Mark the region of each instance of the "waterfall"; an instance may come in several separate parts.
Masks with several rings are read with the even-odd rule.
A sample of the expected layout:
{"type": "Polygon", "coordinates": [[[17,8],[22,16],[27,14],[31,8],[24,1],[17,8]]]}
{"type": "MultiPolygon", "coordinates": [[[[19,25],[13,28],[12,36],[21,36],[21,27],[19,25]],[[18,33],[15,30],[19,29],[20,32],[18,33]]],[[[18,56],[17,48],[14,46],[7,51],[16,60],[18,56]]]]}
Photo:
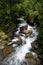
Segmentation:
{"type": "MultiPolygon", "coordinates": [[[[14,51],[12,55],[11,53],[11,56],[4,60],[3,63],[6,65],[21,65],[21,64],[25,59],[26,53],[31,52],[34,56],[35,53],[29,50],[32,48],[31,43],[32,43],[36,40],[38,33],[37,34],[36,29],[33,29],[35,28],[31,26],[26,23],[26,19],[25,21],[23,18],[19,18],[17,19],[22,21],[21,22],[18,27],[18,31],[15,32],[16,34],[20,36],[23,41],[24,42],[25,41],[27,43],[24,44],[23,42],[22,45],[19,46],[14,49],[16,49],[15,53],[14,51]],[[23,36],[19,35],[20,30],[20,26],[21,27],[26,25],[28,25],[28,26],[27,30],[31,30],[32,32],[31,36],[25,37],[25,33],[24,35],[22,32],[23,36]]],[[[12,39],[12,42],[18,40],[18,39],[14,37],[14,39],[12,39]]]]}

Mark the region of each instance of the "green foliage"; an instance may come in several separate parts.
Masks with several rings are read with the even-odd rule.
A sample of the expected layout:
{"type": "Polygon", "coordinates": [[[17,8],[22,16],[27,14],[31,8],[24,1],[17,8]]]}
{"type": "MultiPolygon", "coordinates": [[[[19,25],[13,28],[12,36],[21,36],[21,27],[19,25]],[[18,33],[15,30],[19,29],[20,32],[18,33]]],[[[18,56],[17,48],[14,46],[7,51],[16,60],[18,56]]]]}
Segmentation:
{"type": "Polygon", "coordinates": [[[38,49],[36,51],[38,55],[42,60],[43,58],[43,52],[42,54],[43,48],[43,0],[0,0],[0,44],[6,44],[10,41],[11,41],[12,36],[16,27],[17,21],[16,22],[16,17],[21,15],[22,16],[23,15],[27,17],[29,13],[29,17],[30,16],[32,23],[34,18],[37,14],[39,19],[40,24],[40,28],[39,26],[38,31],[39,33],[37,41],[38,47],[38,49]]]}
{"type": "Polygon", "coordinates": [[[7,36],[4,32],[0,30],[0,44],[7,44],[9,39],[8,34],[7,36]]]}
{"type": "MultiPolygon", "coordinates": [[[[40,26],[40,28],[38,28],[39,33],[38,38],[38,43],[40,46],[40,43],[42,47],[43,45],[43,0],[0,0],[0,29],[7,33],[10,37],[10,35],[10,33],[12,37],[12,30],[16,27],[15,23],[17,23],[15,19],[15,17],[20,16],[18,15],[23,15],[27,16],[29,14],[32,22],[34,18],[37,14],[39,16],[40,26]],[[8,33],[9,33],[9,34],[8,34],[8,33]]],[[[40,49],[41,49],[41,48],[40,47],[40,49]]]]}

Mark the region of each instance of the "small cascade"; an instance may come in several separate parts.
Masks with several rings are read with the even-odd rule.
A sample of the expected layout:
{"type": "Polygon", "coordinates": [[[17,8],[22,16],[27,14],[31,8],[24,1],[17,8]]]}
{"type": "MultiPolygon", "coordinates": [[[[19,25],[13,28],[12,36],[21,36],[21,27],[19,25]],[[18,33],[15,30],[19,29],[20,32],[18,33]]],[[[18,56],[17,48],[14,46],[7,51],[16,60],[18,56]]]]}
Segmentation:
{"type": "MultiPolygon", "coordinates": [[[[26,21],[23,18],[18,18],[18,20],[20,20],[22,22],[19,24],[18,31],[15,32],[16,35],[19,35],[19,36],[22,39],[23,42],[22,42],[22,45],[18,46],[15,48],[16,51],[15,52],[13,52],[13,54],[12,53],[11,56],[6,59],[3,62],[5,65],[22,65],[22,62],[25,60],[25,56],[26,56],[26,54],[29,52],[30,53],[31,52],[34,55],[35,53],[34,52],[30,51],[31,48],[32,48],[31,43],[33,43],[36,39],[38,34],[36,31],[36,29],[34,29],[35,28],[27,24],[26,21]],[[31,35],[29,35],[29,33],[27,31],[24,33],[23,32],[20,32],[20,27],[23,27],[23,26],[27,25],[27,30],[32,31],[31,35]],[[27,34],[27,37],[26,37],[26,34],[27,34]],[[27,33],[28,33],[28,34],[27,33]]],[[[12,44],[12,42],[14,42],[18,40],[18,37],[14,37],[14,39],[12,39],[12,42],[9,43],[9,44],[12,44]]],[[[28,64],[28,63],[27,63],[28,64]]]]}

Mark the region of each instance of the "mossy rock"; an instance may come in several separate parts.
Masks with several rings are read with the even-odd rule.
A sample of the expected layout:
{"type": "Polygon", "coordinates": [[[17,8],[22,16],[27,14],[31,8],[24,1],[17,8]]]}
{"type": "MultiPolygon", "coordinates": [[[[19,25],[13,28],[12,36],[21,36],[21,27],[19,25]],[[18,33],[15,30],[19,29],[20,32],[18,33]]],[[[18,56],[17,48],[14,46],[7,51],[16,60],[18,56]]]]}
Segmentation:
{"type": "Polygon", "coordinates": [[[6,33],[0,30],[0,44],[7,44],[10,38],[9,37],[6,33]]]}

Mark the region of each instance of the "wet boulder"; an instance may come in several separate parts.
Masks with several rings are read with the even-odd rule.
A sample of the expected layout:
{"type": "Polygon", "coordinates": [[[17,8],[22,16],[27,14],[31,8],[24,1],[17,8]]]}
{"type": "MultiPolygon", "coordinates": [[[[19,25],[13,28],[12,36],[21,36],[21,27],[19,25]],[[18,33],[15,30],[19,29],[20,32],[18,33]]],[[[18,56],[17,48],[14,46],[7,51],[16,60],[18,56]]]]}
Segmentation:
{"type": "Polygon", "coordinates": [[[21,45],[23,41],[22,40],[20,37],[19,38],[15,38],[12,40],[12,44],[14,44],[21,45]]]}
{"type": "Polygon", "coordinates": [[[25,34],[21,33],[19,35],[23,37],[25,37],[25,34]]]}
{"type": "Polygon", "coordinates": [[[4,48],[0,49],[0,61],[1,61],[10,54],[13,50],[12,46],[5,45],[4,48]]]}
{"type": "Polygon", "coordinates": [[[31,35],[32,31],[28,30],[24,30],[23,33],[26,34],[27,34],[31,35]]]}
{"type": "Polygon", "coordinates": [[[20,37],[15,43],[19,45],[23,44],[22,43],[22,39],[20,37]]]}
{"type": "Polygon", "coordinates": [[[22,62],[21,65],[28,65],[28,64],[26,60],[22,62]]]}
{"type": "Polygon", "coordinates": [[[13,50],[12,46],[5,45],[5,48],[1,51],[3,51],[3,54],[5,57],[13,51],[13,50]]]}
{"type": "Polygon", "coordinates": [[[34,43],[31,44],[34,50],[38,49],[38,45],[35,40],[34,43]]]}
{"type": "Polygon", "coordinates": [[[24,31],[22,30],[27,30],[28,26],[29,25],[25,25],[21,27],[20,28],[20,32],[24,31]]]}
{"type": "Polygon", "coordinates": [[[22,33],[25,34],[26,37],[30,36],[32,33],[32,31],[30,30],[23,30],[22,33]]]}
{"type": "Polygon", "coordinates": [[[40,65],[40,61],[37,56],[36,54],[28,53],[27,53],[25,58],[26,58],[27,61],[29,65],[40,65]]]}
{"type": "Polygon", "coordinates": [[[21,45],[23,41],[22,40],[20,37],[14,37],[16,38],[12,39],[12,41],[8,43],[8,46],[11,46],[16,47],[17,45],[21,45]]]}

